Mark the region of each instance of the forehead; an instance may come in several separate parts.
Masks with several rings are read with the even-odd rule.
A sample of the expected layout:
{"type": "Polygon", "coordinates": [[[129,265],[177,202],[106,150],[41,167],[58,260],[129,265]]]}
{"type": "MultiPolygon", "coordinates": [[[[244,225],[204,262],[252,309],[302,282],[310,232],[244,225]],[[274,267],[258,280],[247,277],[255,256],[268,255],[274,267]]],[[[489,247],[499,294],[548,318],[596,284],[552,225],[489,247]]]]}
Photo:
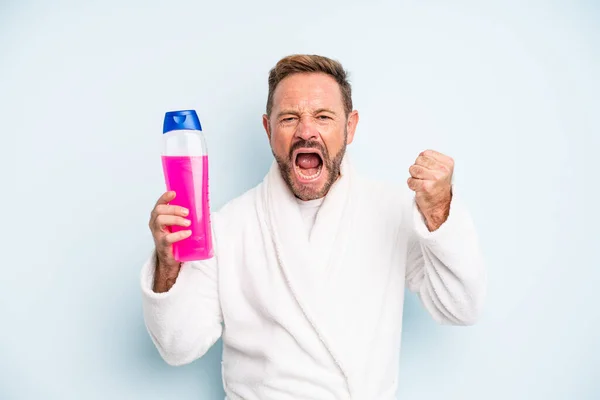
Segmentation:
{"type": "Polygon", "coordinates": [[[343,102],[340,87],[333,77],[323,73],[297,73],[284,78],[278,85],[273,96],[273,110],[280,109],[313,109],[322,107],[343,110],[343,102]]]}

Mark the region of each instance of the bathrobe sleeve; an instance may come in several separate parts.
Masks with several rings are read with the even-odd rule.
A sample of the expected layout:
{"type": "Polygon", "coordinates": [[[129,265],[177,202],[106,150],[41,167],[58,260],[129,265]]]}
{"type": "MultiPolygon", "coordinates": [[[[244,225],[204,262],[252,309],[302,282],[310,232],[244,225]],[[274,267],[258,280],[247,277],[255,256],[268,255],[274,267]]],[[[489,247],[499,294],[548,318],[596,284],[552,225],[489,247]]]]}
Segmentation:
{"type": "Polygon", "coordinates": [[[482,310],[486,289],[486,272],[476,230],[468,212],[454,188],[449,217],[436,231],[430,232],[413,198],[409,210],[409,218],[412,222],[412,231],[409,235],[406,272],[407,287],[418,295],[427,311],[438,323],[454,325],[473,325],[479,318],[482,310]]]}
{"type": "Polygon", "coordinates": [[[218,294],[217,271],[217,262],[215,257],[209,260],[198,262],[184,262],[175,283],[167,293],[157,293],[152,290],[155,267],[155,254],[154,252],[142,268],[141,279],[143,314],[147,330],[161,357],[170,365],[177,366],[189,363],[203,356],[222,334],[222,316],[218,294]]]}

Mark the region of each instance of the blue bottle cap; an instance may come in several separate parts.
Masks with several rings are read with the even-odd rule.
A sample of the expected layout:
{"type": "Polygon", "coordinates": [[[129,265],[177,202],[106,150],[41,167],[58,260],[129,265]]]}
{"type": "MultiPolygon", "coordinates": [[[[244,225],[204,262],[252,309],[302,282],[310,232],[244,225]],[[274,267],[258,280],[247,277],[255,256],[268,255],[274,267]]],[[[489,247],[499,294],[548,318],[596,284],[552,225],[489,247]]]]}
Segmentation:
{"type": "Polygon", "coordinates": [[[195,110],[180,110],[178,111],[174,111],[166,112],[163,125],[163,134],[170,131],[175,130],[182,130],[182,129],[203,131],[198,117],[195,110]]]}

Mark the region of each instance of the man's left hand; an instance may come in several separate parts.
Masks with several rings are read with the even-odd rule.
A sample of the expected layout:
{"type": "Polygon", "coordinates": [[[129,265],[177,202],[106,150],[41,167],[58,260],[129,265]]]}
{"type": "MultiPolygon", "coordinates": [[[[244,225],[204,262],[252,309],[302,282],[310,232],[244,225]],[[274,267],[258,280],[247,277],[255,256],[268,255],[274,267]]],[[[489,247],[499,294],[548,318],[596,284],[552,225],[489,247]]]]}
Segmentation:
{"type": "Polygon", "coordinates": [[[414,164],[410,166],[409,170],[410,176],[407,181],[409,188],[415,192],[415,199],[419,210],[423,216],[429,231],[436,231],[448,218],[452,196],[452,178],[454,166],[454,162],[452,158],[433,150],[424,150],[417,158],[414,164]]]}

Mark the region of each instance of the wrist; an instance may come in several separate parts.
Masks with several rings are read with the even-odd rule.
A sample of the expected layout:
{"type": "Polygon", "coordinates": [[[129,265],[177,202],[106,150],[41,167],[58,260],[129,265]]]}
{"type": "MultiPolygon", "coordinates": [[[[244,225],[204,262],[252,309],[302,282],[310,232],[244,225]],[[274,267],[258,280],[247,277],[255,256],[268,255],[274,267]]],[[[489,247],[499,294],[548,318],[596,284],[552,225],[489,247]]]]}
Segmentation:
{"type": "Polygon", "coordinates": [[[179,274],[181,263],[177,262],[161,260],[158,256],[157,259],[154,277],[154,282],[153,287],[154,291],[160,293],[168,291],[175,283],[179,274]]]}
{"type": "Polygon", "coordinates": [[[449,206],[448,208],[439,210],[435,210],[427,213],[424,217],[428,230],[432,232],[438,229],[447,219],[449,215],[449,206]]]}
{"type": "Polygon", "coordinates": [[[429,208],[423,212],[423,216],[428,229],[431,232],[436,230],[447,220],[449,216],[451,199],[451,193],[450,196],[434,206],[429,208]]]}

